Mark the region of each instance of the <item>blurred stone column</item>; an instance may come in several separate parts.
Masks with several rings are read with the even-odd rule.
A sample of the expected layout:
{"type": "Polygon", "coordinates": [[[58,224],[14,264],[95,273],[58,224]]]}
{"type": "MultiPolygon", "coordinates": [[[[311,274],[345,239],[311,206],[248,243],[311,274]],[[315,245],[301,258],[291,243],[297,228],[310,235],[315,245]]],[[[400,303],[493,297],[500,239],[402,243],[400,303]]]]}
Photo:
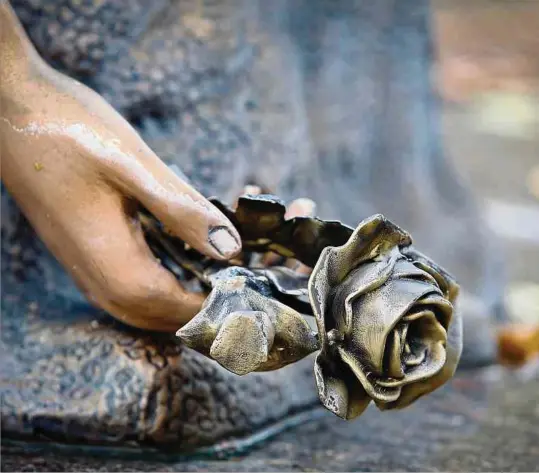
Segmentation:
{"type": "Polygon", "coordinates": [[[455,274],[462,286],[463,295],[459,309],[465,312],[465,362],[476,363],[490,359],[494,353],[492,321],[501,310],[503,287],[503,266],[495,238],[487,229],[471,193],[458,177],[444,149],[440,131],[440,108],[433,84],[433,57],[431,19],[428,0],[345,0],[333,2],[316,0],[293,2],[290,12],[290,30],[301,56],[304,79],[304,94],[314,157],[300,177],[303,181],[294,192],[307,194],[317,200],[321,217],[340,219],[354,226],[364,217],[380,212],[411,232],[417,247],[455,274]]]}

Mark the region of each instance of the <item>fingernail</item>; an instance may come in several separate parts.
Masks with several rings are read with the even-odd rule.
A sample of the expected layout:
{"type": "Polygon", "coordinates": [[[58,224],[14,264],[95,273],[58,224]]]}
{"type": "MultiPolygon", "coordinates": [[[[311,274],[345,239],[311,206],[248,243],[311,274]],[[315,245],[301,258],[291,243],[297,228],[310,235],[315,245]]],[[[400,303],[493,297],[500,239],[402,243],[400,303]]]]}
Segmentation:
{"type": "Polygon", "coordinates": [[[306,216],[307,215],[314,215],[316,211],[316,203],[312,200],[308,198],[301,198],[297,200],[299,204],[306,216]]]}
{"type": "Polygon", "coordinates": [[[286,216],[286,218],[302,217],[313,216],[316,212],[316,205],[314,201],[308,198],[298,198],[291,204],[286,216]]]}
{"type": "Polygon", "coordinates": [[[259,186],[253,185],[246,185],[244,188],[244,195],[257,195],[261,194],[261,190],[259,186]]]}
{"type": "Polygon", "coordinates": [[[234,256],[240,249],[240,245],[234,236],[230,233],[226,227],[215,227],[210,230],[209,235],[209,241],[212,246],[224,257],[228,258],[234,256]]]}

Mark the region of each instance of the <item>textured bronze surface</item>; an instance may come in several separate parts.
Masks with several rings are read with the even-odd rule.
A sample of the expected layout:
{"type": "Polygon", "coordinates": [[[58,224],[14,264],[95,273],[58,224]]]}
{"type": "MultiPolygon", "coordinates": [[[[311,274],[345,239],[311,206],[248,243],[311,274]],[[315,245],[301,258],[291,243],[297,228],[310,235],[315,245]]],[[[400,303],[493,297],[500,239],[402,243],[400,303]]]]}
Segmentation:
{"type": "Polygon", "coordinates": [[[225,268],[186,250],[181,241],[159,231],[157,222],[147,216],[142,219],[150,239],[160,245],[159,256],[190,272],[211,290],[202,310],[176,334],[184,343],[237,374],[278,369],[319,349],[315,364],[315,376],[320,399],[324,406],[340,417],[351,419],[360,415],[372,400],[381,409],[403,408],[445,383],[455,372],[462,349],[462,321],[453,309],[458,293],[458,285],[448,273],[412,247],[411,236],[381,215],[375,215],[361,222],[355,231],[340,223],[305,217],[285,219],[285,206],[275,196],[241,196],[234,212],[221,203],[215,202],[236,226],[243,240],[244,253],[241,258],[244,266],[255,265],[249,269],[233,266],[225,268]],[[259,267],[251,252],[263,252],[271,250],[285,257],[293,257],[315,268],[309,278],[282,267],[259,267]],[[314,335],[302,315],[294,308],[317,319],[318,335],[314,335]]]}

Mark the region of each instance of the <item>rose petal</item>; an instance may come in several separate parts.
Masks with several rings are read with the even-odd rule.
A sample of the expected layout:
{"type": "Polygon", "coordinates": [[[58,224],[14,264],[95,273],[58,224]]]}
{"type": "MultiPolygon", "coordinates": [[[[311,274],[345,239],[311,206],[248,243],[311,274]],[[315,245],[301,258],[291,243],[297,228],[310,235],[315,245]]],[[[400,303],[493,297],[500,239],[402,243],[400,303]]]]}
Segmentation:
{"type": "Polygon", "coordinates": [[[431,376],[422,381],[418,381],[407,385],[402,388],[401,395],[397,401],[384,404],[378,404],[377,407],[382,410],[395,409],[401,409],[407,407],[420,397],[433,391],[443,385],[454,375],[462,350],[462,319],[459,312],[455,313],[447,334],[447,342],[444,351],[446,355],[444,364],[441,370],[433,376],[431,376]]]}
{"type": "Polygon", "coordinates": [[[399,324],[388,337],[385,353],[384,370],[387,375],[392,378],[402,379],[404,376],[404,372],[402,366],[402,362],[403,340],[402,333],[404,330],[405,324],[399,324]]]}
{"type": "Polygon", "coordinates": [[[410,246],[402,249],[402,253],[411,258],[418,267],[432,275],[436,280],[445,297],[454,305],[459,292],[459,286],[453,276],[446,271],[429,258],[410,246]]]}
{"type": "Polygon", "coordinates": [[[329,263],[326,268],[329,284],[334,287],[342,282],[352,270],[358,267],[363,262],[377,258],[380,255],[386,254],[391,248],[403,245],[409,245],[411,241],[409,234],[388,220],[382,215],[378,214],[366,219],[360,223],[347,242],[343,246],[332,248],[329,254],[329,263]]]}
{"type": "Polygon", "coordinates": [[[437,319],[434,313],[429,310],[423,310],[405,316],[404,320],[408,322],[408,340],[414,341],[414,337],[421,342],[425,343],[440,342],[446,343],[447,333],[445,329],[437,319]]]}
{"type": "Polygon", "coordinates": [[[422,363],[410,372],[406,372],[404,378],[399,380],[393,379],[381,379],[377,380],[377,384],[384,388],[391,389],[404,387],[411,384],[431,377],[437,374],[443,367],[446,361],[446,355],[444,346],[440,343],[437,343],[430,346],[426,358],[423,363],[422,363]]]}
{"type": "Polygon", "coordinates": [[[356,376],[367,393],[375,402],[392,402],[397,400],[400,395],[401,390],[400,386],[392,386],[382,385],[374,375],[371,382],[368,378],[370,375],[374,374],[367,371],[365,366],[362,366],[357,357],[353,356],[340,346],[338,350],[342,359],[350,368],[356,376]]]}
{"type": "Polygon", "coordinates": [[[393,388],[405,386],[427,377],[435,375],[443,366],[446,358],[445,345],[447,336],[445,330],[430,311],[418,314],[418,318],[408,325],[407,336],[407,344],[412,347],[409,354],[402,354],[401,361],[406,367],[404,375],[401,379],[388,379],[381,377],[377,381],[378,384],[386,388],[393,388]]]}
{"type": "Polygon", "coordinates": [[[274,290],[273,297],[301,313],[308,314],[312,314],[312,308],[309,302],[308,287],[308,276],[300,274],[293,270],[282,266],[277,266],[267,269],[254,269],[253,273],[264,276],[271,284],[274,290]]]}
{"type": "Polygon", "coordinates": [[[274,196],[266,195],[259,195],[255,196],[243,196],[238,199],[238,205],[235,214],[238,224],[243,233],[243,238],[247,240],[255,239],[266,236],[269,232],[281,226],[285,219],[286,207],[284,202],[274,196]]]}
{"type": "Polygon", "coordinates": [[[438,320],[446,330],[449,327],[454,310],[453,305],[450,301],[441,296],[440,294],[433,292],[418,300],[414,306],[414,309],[419,309],[423,308],[432,310],[438,320]]]}
{"type": "Polygon", "coordinates": [[[341,418],[348,420],[355,418],[361,414],[367,407],[371,400],[353,373],[343,363],[336,360],[330,360],[327,353],[321,352],[316,356],[314,371],[320,400],[326,408],[341,418]]]}
{"type": "Polygon", "coordinates": [[[403,357],[403,362],[406,366],[408,370],[414,367],[418,366],[426,359],[427,355],[428,348],[424,344],[420,344],[420,347],[413,349],[409,355],[403,357]]]}
{"type": "Polygon", "coordinates": [[[362,362],[378,375],[383,375],[383,360],[387,338],[389,334],[403,315],[407,313],[416,301],[426,294],[432,292],[432,285],[412,279],[397,280],[389,279],[386,283],[373,291],[361,296],[352,303],[353,321],[349,330],[346,348],[350,353],[361,354],[362,362]]]}
{"type": "Polygon", "coordinates": [[[307,295],[308,275],[299,275],[291,269],[283,266],[276,266],[268,269],[254,269],[253,273],[261,275],[265,277],[283,294],[299,297],[307,295]]]}
{"type": "Polygon", "coordinates": [[[310,276],[308,285],[309,297],[317,325],[322,351],[326,349],[328,344],[325,317],[331,286],[329,282],[326,268],[328,264],[331,248],[324,249],[310,276]]]}
{"type": "Polygon", "coordinates": [[[335,325],[343,334],[348,332],[351,329],[353,317],[353,309],[352,302],[364,294],[372,291],[376,289],[386,282],[392,273],[396,263],[400,255],[398,248],[394,248],[386,257],[379,261],[366,263],[351,272],[343,282],[337,288],[334,295],[331,310],[331,315],[335,321],[335,325]]]}
{"type": "Polygon", "coordinates": [[[401,256],[401,259],[398,260],[396,264],[393,272],[392,277],[398,279],[412,279],[421,280],[434,286],[438,286],[435,278],[430,274],[428,272],[423,270],[416,265],[401,256]]]}

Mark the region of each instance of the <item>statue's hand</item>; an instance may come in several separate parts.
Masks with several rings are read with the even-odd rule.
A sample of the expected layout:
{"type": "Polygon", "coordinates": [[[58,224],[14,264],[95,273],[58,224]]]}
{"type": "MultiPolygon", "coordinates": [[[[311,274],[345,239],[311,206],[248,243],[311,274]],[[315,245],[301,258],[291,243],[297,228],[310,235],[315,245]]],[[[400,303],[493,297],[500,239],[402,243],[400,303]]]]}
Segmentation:
{"type": "Polygon", "coordinates": [[[90,300],[124,322],[142,328],[174,332],[200,310],[204,296],[185,292],[173,275],[160,265],[147,246],[136,217],[136,208],[141,204],[162,221],[168,230],[204,254],[216,259],[229,259],[242,248],[239,235],[228,219],[191,186],[171,171],[149,148],[130,125],[100,96],[85,86],[51,69],[34,54],[23,74],[16,66],[4,71],[7,78],[0,86],[2,108],[0,112],[0,142],[2,149],[2,180],[44,242],[71,275],[90,300]]]}

